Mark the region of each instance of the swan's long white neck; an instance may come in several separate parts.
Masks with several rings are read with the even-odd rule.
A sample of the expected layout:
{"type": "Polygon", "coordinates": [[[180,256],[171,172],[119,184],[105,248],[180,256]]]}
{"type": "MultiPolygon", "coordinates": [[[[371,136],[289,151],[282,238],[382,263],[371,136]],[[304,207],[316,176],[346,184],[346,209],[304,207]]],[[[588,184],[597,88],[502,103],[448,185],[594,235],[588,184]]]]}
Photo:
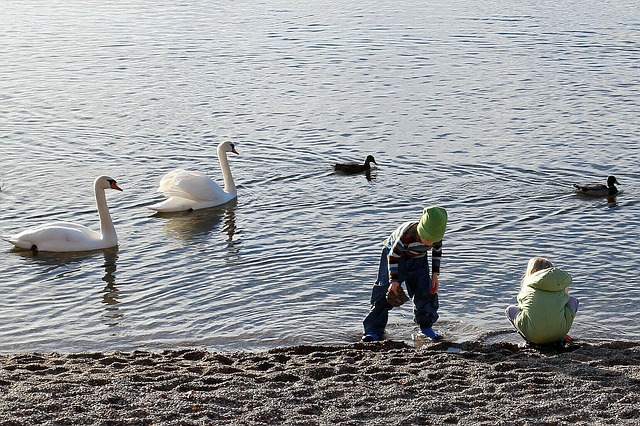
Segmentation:
{"type": "Polygon", "coordinates": [[[227,153],[222,145],[218,147],[217,152],[221,170],[223,175],[224,184],[224,188],[225,192],[235,195],[237,194],[237,190],[232,176],[227,156],[227,153]]]}
{"type": "Polygon", "coordinates": [[[115,246],[117,243],[117,237],[116,233],[106,200],[105,191],[103,188],[99,187],[97,181],[94,188],[96,203],[100,220],[100,227],[103,241],[110,246],[115,246]]]}

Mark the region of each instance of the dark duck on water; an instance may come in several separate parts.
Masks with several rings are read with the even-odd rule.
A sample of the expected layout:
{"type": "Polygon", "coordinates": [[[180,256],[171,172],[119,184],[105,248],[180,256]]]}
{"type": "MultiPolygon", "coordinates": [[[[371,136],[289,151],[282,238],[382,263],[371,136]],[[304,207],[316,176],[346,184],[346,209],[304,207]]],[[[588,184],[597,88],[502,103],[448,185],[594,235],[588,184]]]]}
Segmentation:
{"type": "Polygon", "coordinates": [[[334,170],[337,171],[348,174],[355,174],[371,170],[371,163],[377,164],[377,163],[372,155],[368,155],[365,160],[364,164],[354,163],[338,163],[333,166],[334,170]]]}
{"type": "Polygon", "coordinates": [[[615,185],[619,183],[614,176],[609,176],[607,179],[607,185],[601,184],[574,184],[574,186],[579,193],[587,195],[600,197],[605,196],[610,196],[618,194],[619,191],[615,185]]]}

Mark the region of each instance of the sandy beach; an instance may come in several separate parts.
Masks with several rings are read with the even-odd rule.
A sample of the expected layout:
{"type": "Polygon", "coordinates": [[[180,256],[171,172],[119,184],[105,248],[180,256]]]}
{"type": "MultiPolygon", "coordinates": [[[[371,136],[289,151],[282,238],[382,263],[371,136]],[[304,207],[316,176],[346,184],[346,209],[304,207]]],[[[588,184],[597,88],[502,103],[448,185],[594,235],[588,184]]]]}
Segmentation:
{"type": "Polygon", "coordinates": [[[0,356],[0,425],[388,425],[455,424],[480,425],[597,425],[640,424],[640,342],[575,342],[564,350],[523,348],[511,343],[475,344],[430,343],[417,348],[401,342],[385,342],[336,346],[295,346],[260,352],[218,353],[195,349],[161,352],[50,354],[26,353],[0,356]]]}

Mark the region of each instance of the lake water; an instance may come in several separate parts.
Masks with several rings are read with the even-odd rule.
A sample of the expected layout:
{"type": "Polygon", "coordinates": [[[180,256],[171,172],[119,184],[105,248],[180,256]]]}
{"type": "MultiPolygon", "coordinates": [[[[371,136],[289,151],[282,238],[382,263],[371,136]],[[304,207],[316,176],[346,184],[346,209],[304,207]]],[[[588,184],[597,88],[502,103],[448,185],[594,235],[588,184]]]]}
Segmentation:
{"type": "MultiPolygon", "coordinates": [[[[514,300],[528,257],[543,254],[574,276],[571,292],[582,301],[571,333],[575,337],[637,339],[640,331],[640,259],[638,240],[640,173],[640,12],[635,1],[597,2],[480,2],[364,1],[152,2],[4,0],[0,26],[0,234],[11,234],[50,220],[71,220],[99,229],[91,182],[103,173],[116,179],[125,192],[108,191],[107,197],[120,241],[119,250],[61,255],[16,251],[0,240],[0,352],[95,351],[197,347],[219,350],[258,350],[286,345],[358,341],[383,240],[401,222],[418,219],[424,205],[446,206],[450,219],[444,242],[438,329],[457,342],[511,334],[502,310],[514,300]],[[236,204],[185,214],[155,215],[145,207],[164,198],[154,190],[163,174],[177,167],[207,172],[217,183],[222,181],[215,148],[224,139],[235,142],[240,155],[229,158],[239,194],[236,204]],[[613,173],[624,191],[614,199],[584,198],[573,193],[573,182],[603,182],[613,173]],[[337,161],[361,161],[371,153],[380,165],[371,177],[335,175],[331,166],[337,161]]],[[[410,341],[415,330],[409,306],[391,312],[389,338],[410,341]]]]}

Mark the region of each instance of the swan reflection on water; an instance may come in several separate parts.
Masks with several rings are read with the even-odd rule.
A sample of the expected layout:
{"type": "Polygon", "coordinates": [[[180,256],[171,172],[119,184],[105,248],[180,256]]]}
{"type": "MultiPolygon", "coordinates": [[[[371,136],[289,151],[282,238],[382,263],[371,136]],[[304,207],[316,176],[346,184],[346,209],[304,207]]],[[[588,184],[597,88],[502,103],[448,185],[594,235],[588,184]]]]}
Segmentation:
{"type": "MultiPolygon", "coordinates": [[[[32,260],[36,265],[40,265],[46,267],[37,273],[47,276],[44,281],[59,280],[75,273],[79,270],[83,268],[82,264],[93,259],[97,259],[98,255],[102,254],[104,258],[104,262],[102,266],[105,272],[101,280],[106,283],[105,287],[101,290],[102,298],[100,302],[106,305],[105,310],[106,325],[110,327],[114,326],[118,324],[117,320],[123,317],[123,313],[119,312],[119,291],[116,285],[116,277],[115,273],[117,268],[118,252],[118,246],[106,249],[78,252],[37,252],[29,250],[11,249],[23,258],[32,260]]],[[[87,267],[91,268],[91,264],[87,267]]]]}
{"type": "Polygon", "coordinates": [[[171,213],[157,213],[152,216],[155,217],[165,219],[164,228],[165,233],[175,239],[187,242],[198,242],[222,225],[222,229],[227,235],[227,242],[231,243],[236,230],[235,217],[235,211],[237,204],[237,199],[234,199],[223,205],[210,208],[197,210],[171,213]]]}
{"type": "Polygon", "coordinates": [[[25,259],[31,259],[36,265],[41,265],[49,267],[41,271],[41,273],[47,273],[55,270],[59,268],[69,269],[71,265],[77,264],[96,257],[100,254],[103,254],[105,260],[112,258],[117,258],[118,246],[114,246],[106,249],[99,249],[86,251],[68,252],[51,252],[23,249],[13,247],[9,250],[15,253],[25,259]]]}
{"type": "Polygon", "coordinates": [[[103,265],[105,270],[105,274],[102,279],[106,284],[102,291],[103,295],[102,303],[106,305],[105,310],[106,325],[110,327],[118,325],[118,320],[124,316],[120,311],[118,306],[119,302],[119,291],[116,285],[116,278],[115,274],[117,267],[118,256],[117,255],[118,249],[108,249],[103,251],[105,261],[103,265]]]}

